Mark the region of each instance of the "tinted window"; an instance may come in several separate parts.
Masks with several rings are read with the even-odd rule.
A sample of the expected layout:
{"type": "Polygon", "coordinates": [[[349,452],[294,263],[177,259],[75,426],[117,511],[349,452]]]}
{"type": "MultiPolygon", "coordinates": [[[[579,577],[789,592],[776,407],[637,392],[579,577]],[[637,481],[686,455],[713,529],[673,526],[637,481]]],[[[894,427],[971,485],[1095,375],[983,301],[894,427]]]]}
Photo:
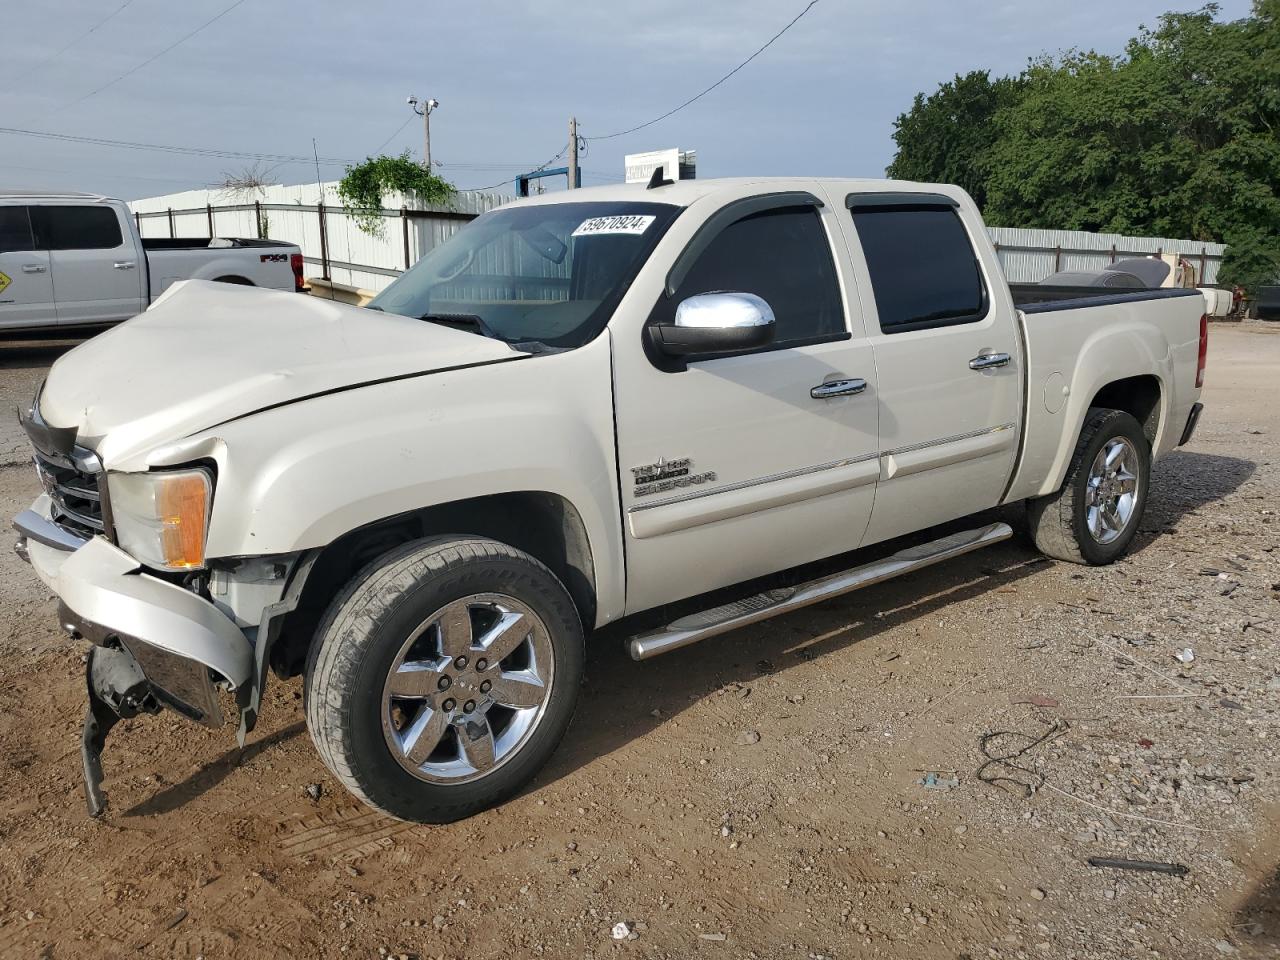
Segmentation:
{"type": "Polygon", "coordinates": [[[888,333],[981,320],[986,312],[986,299],[982,280],[971,243],[957,213],[948,207],[853,209],[853,219],[869,269],[882,331],[888,333]]]}
{"type": "Polygon", "coordinates": [[[46,248],[52,250],[108,249],[118,247],[122,244],[122,236],[116,213],[112,208],[100,206],[50,206],[40,208],[42,224],[38,231],[46,248]]]}
{"type": "Polygon", "coordinates": [[[846,327],[838,284],[829,244],[817,212],[811,207],[778,209],[755,214],[731,224],[715,237],[695,262],[669,303],[670,310],[686,298],[706,292],[747,292],[761,297],[772,307],[777,323],[775,344],[810,342],[845,334],[846,327]]]}
{"type": "Polygon", "coordinates": [[[27,206],[0,206],[0,253],[14,251],[30,251],[34,249],[34,245],[30,227],[27,206]]]}

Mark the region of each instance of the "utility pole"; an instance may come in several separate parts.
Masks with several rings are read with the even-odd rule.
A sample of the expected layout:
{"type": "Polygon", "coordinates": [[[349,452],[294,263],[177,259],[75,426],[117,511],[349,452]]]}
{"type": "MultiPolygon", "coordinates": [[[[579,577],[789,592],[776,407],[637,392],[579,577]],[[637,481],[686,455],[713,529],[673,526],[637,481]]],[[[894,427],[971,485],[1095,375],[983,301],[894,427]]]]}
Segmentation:
{"type": "Polygon", "coordinates": [[[575,189],[578,184],[578,139],[576,117],[570,117],[569,124],[568,189],[575,189]]]}
{"type": "Polygon", "coordinates": [[[431,173],[430,122],[430,113],[439,106],[439,102],[433,98],[421,100],[415,96],[409,96],[406,103],[419,115],[424,118],[424,167],[431,173]]]}

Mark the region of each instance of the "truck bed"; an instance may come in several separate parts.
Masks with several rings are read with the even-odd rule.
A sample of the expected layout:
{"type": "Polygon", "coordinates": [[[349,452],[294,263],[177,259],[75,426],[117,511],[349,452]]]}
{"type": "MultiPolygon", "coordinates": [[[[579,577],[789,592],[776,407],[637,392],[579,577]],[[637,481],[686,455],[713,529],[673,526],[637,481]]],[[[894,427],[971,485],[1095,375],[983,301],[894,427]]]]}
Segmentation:
{"type": "Polygon", "coordinates": [[[1134,371],[1148,371],[1160,396],[1158,422],[1146,423],[1156,459],[1176,446],[1198,392],[1195,382],[1201,318],[1205,311],[1204,298],[1197,289],[1165,288],[1029,303],[1018,308],[1024,343],[1027,395],[1025,430],[1018,469],[1005,499],[1014,500],[1045,495],[1058,488],[1076,442],[1075,424],[1083,422],[1087,406],[1103,385],[1134,376],[1134,371]]]}

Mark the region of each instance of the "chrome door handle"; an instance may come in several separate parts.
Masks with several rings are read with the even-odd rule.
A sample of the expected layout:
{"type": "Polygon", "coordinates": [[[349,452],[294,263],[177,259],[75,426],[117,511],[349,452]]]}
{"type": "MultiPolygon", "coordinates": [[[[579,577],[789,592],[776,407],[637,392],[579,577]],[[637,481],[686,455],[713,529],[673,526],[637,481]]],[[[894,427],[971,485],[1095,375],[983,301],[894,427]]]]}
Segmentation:
{"type": "Polygon", "coordinates": [[[133,269],[136,265],[135,261],[117,261],[113,263],[114,269],[123,270],[133,269]]]}
{"type": "Polygon", "coordinates": [[[993,353],[991,354],[981,355],[970,360],[968,364],[971,370],[979,371],[987,369],[1007,366],[1010,362],[1011,358],[1009,354],[1005,353],[993,353]]]}
{"type": "Polygon", "coordinates": [[[815,399],[827,399],[860,394],[865,391],[867,384],[864,379],[855,378],[830,381],[813,387],[810,392],[811,397],[815,399]]]}
{"type": "Polygon", "coordinates": [[[22,271],[29,274],[42,273],[47,271],[47,266],[38,264],[27,264],[22,266],[22,271]]]}

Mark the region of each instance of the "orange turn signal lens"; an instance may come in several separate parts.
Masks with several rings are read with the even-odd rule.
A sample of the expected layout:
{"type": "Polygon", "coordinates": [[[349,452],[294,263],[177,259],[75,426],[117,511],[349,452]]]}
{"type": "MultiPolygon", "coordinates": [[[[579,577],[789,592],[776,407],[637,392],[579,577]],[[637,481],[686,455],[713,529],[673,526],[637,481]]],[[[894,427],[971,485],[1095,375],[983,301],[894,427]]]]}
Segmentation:
{"type": "Polygon", "coordinates": [[[160,543],[165,565],[174,569],[191,569],[203,566],[207,531],[209,484],[206,475],[200,472],[175,474],[160,481],[156,493],[157,518],[160,522],[160,543]]]}
{"type": "Polygon", "coordinates": [[[117,546],[145,565],[169,571],[186,571],[203,567],[213,490],[212,474],[206,468],[107,474],[113,531],[117,546]]]}

